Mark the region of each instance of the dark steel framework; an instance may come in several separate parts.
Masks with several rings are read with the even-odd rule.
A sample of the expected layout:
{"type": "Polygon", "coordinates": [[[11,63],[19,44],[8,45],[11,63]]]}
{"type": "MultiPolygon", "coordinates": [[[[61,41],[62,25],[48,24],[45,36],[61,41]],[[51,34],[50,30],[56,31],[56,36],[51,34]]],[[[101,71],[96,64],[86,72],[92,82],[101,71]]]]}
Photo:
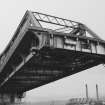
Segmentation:
{"type": "Polygon", "coordinates": [[[40,24],[42,28],[46,28],[51,29],[55,31],[65,33],[69,33],[71,35],[80,35],[84,36],[82,35],[86,36],[86,32],[90,34],[93,38],[100,39],[102,40],[99,36],[90,29],[85,25],[79,22],[74,21],[66,19],[61,18],[54,16],[49,15],[37,12],[32,12],[37,20],[40,24]]]}
{"type": "Polygon", "coordinates": [[[79,72],[100,64],[104,63],[105,61],[104,56],[105,58],[105,54],[104,50],[102,54],[98,52],[98,47],[105,48],[105,41],[101,40],[98,35],[97,35],[85,25],[81,23],[48,15],[36,12],[27,11],[21,22],[14,35],[7,47],[1,55],[0,60],[0,92],[11,94],[20,94],[31,89],[41,86],[48,83],[62,78],[79,72]],[[43,22],[47,24],[46,27],[40,22],[43,22]],[[50,28],[49,24],[53,25],[54,28],[50,28]],[[87,33],[89,34],[93,37],[87,37],[87,33]],[[94,46],[94,50],[93,51],[92,46],[94,46]],[[86,49],[89,52],[85,52],[86,49]],[[65,31],[68,30],[69,28],[69,31],[65,31]],[[80,45],[80,47],[77,46],[80,45]]]}

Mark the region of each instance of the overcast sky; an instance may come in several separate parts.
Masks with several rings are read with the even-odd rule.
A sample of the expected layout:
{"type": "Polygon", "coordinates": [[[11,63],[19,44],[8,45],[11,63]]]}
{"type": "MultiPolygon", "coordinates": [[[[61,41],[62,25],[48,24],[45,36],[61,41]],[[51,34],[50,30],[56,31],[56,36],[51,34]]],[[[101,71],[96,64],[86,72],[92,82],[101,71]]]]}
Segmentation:
{"type": "MultiPolygon", "coordinates": [[[[0,3],[0,51],[1,53],[12,37],[18,25],[27,9],[30,10],[44,13],[54,15],[60,17],[69,19],[81,22],[87,25],[88,26],[96,33],[102,38],[105,39],[105,35],[104,37],[105,31],[105,0],[1,0],[0,3]]],[[[95,85],[96,83],[99,84],[99,88],[100,96],[105,96],[105,70],[104,66],[100,65],[100,66],[95,67],[85,71],[71,76],[61,80],[55,82],[44,86],[33,90],[28,92],[26,97],[25,100],[30,101],[42,101],[58,99],[67,99],[73,97],[85,97],[85,84],[87,83],[89,87],[89,96],[94,96],[95,98],[95,85]]]]}

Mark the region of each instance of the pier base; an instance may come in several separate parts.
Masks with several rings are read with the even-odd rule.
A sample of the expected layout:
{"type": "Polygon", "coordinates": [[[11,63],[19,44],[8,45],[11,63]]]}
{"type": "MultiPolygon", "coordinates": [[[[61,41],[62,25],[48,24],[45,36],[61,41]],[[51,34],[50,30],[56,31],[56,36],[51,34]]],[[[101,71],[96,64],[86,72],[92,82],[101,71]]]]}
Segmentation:
{"type": "Polygon", "coordinates": [[[14,93],[7,93],[9,94],[5,93],[0,93],[0,105],[14,105],[16,103],[21,103],[21,99],[24,97],[24,93],[20,94],[14,93]]]}

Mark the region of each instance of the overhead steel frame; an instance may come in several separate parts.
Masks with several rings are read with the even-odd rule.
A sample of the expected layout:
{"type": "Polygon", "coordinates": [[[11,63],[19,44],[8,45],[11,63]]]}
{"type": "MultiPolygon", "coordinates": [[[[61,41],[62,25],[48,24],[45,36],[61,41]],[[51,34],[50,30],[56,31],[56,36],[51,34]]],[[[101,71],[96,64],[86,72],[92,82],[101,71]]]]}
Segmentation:
{"type": "MultiPolygon", "coordinates": [[[[102,40],[100,37],[89,28],[85,25],[79,22],[74,21],[62,18],[61,18],[54,16],[49,15],[37,12],[32,12],[37,20],[37,22],[38,20],[41,25],[40,21],[41,22],[58,25],[59,27],[58,29],[55,29],[55,31],[60,31],[61,32],[68,33],[68,32],[72,34],[72,35],[76,35],[76,31],[78,33],[79,32],[83,32],[82,35],[82,36],[87,33],[83,33],[85,32],[83,31],[87,32],[86,31],[92,36],[97,39],[101,39],[102,40]],[[61,27],[59,26],[63,26],[64,27],[61,27]],[[67,32],[65,31],[68,30],[67,32]],[[75,32],[74,34],[72,33],[75,32]]],[[[50,28],[48,24],[47,24],[48,26],[46,27],[50,28]]],[[[40,25],[42,26],[43,29],[45,26],[40,25]]],[[[52,27],[51,27],[52,29],[54,28],[52,27]]],[[[80,34],[81,36],[81,33],[80,34]]]]}
{"type": "Polygon", "coordinates": [[[10,42],[7,47],[1,55],[0,64],[0,76],[2,76],[1,80],[0,81],[0,88],[1,92],[5,90],[4,94],[6,93],[5,92],[9,94],[13,94],[15,99],[15,95],[17,96],[16,97],[20,94],[35,87],[38,87],[45,84],[59,79],[72,74],[79,72],[88,68],[99,64],[105,62],[104,58],[105,52],[105,41],[101,40],[98,35],[97,35],[86,26],[84,24],[77,22],[48,15],[36,12],[33,12],[27,11],[21,22],[14,35],[14,36],[10,42]],[[49,29],[45,27],[44,28],[41,22],[43,22],[48,23],[47,27],[48,27],[51,23],[55,28],[57,24],[57,28],[53,29],[54,28],[49,29]],[[27,63],[30,63],[30,65],[40,65],[37,68],[33,67],[33,71],[30,67],[30,72],[27,70],[27,63]],[[87,33],[85,32],[87,32],[92,36],[91,38],[87,37],[87,33]],[[31,42],[27,43],[26,38],[31,40],[31,42]],[[29,47],[25,46],[25,44],[31,44],[31,46],[29,47]],[[104,52],[100,52],[99,48],[101,48],[104,52]],[[66,59],[59,59],[63,56],[66,59]],[[19,89],[14,87],[15,86],[19,86],[19,89]],[[70,31],[65,31],[66,29],[70,29],[70,31]],[[15,61],[16,63],[18,58],[18,64],[14,63],[15,61]],[[45,67],[45,71],[41,70],[42,68],[44,69],[45,67]],[[31,76],[27,76],[29,72],[31,76]],[[17,91],[18,89],[18,94],[14,92],[17,91]],[[34,39],[32,35],[30,34],[34,34],[34,39]],[[33,72],[34,74],[35,77],[32,76],[33,72]],[[28,38],[27,37],[27,33],[29,34],[28,38]],[[32,41],[30,37],[32,36],[32,41]],[[13,93],[10,92],[11,89],[13,93]],[[63,69],[67,69],[66,71],[63,69]],[[25,73],[26,75],[25,77],[24,75],[25,73]],[[11,88],[8,87],[11,86],[11,88]]]}

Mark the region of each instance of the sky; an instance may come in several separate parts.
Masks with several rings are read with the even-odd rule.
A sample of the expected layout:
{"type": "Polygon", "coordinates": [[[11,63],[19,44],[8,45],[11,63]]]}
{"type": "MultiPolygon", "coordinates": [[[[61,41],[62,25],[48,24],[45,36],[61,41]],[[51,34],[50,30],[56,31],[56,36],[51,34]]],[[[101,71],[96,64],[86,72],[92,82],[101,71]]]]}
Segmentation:
{"type": "MultiPolygon", "coordinates": [[[[53,15],[64,18],[70,19],[72,20],[81,22],[85,24],[101,37],[101,38],[105,40],[105,35],[104,37],[105,31],[104,32],[105,28],[105,0],[7,0],[1,0],[0,3],[0,53],[4,50],[6,46],[12,37],[17,27],[26,11],[27,10],[31,10],[36,12],[40,12],[53,15]]],[[[95,97],[95,85],[96,83],[99,84],[99,88],[100,96],[105,96],[105,72],[105,68],[103,65],[99,65],[99,66],[92,68],[77,74],[67,77],[63,79],[32,90],[26,93],[26,98],[23,100],[28,101],[44,101],[51,100],[64,99],[68,99],[72,97],[85,97],[85,85],[87,82],[89,89],[89,96],[91,97],[95,97]]]]}

